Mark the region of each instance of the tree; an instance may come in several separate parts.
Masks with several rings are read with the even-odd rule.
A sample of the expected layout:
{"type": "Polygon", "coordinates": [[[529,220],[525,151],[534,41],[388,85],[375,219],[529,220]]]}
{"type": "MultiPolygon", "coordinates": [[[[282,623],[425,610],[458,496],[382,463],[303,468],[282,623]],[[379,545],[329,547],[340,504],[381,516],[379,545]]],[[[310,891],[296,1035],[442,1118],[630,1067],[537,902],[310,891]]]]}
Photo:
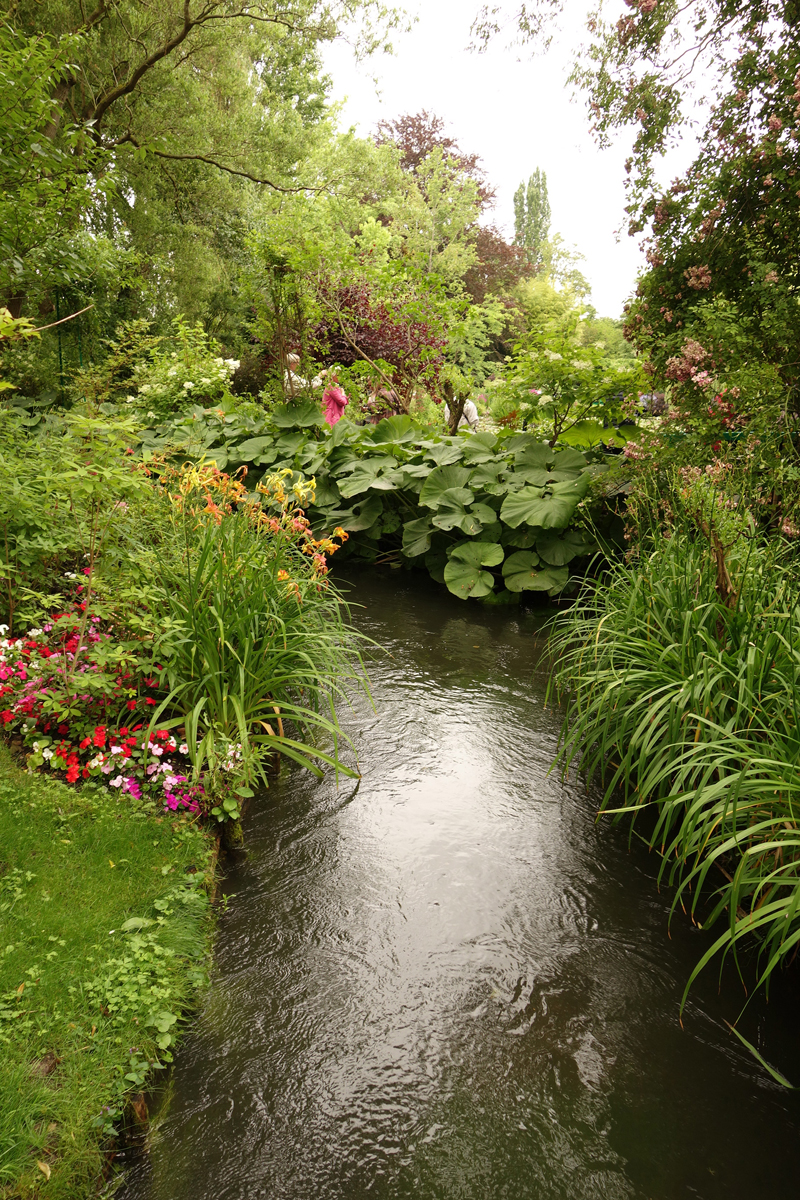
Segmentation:
{"type": "Polygon", "coordinates": [[[527,187],[522,181],[514,196],[515,228],[515,244],[525,249],[531,262],[536,263],[540,262],[544,244],[548,239],[551,221],[551,212],[548,195],[546,173],[537,167],[527,182],[527,187]]]}
{"type": "Polygon", "coordinates": [[[64,244],[64,238],[73,232],[79,215],[92,200],[91,168],[97,163],[88,126],[78,121],[63,122],[57,142],[51,133],[58,106],[53,97],[69,65],[70,57],[79,47],[77,38],[65,38],[59,46],[44,36],[24,36],[7,25],[0,25],[0,88],[4,97],[0,110],[0,287],[13,316],[19,317],[27,290],[38,280],[63,281],[76,266],[76,257],[64,244]]]}
{"type": "MultiPolygon", "coordinates": [[[[638,0],[620,9],[617,19],[589,18],[590,41],[573,68],[573,80],[584,86],[596,136],[605,145],[618,130],[632,130],[633,146],[627,164],[629,233],[646,235],[648,266],[627,316],[626,333],[649,357],[653,373],[706,405],[725,386],[742,391],[743,404],[751,411],[783,394],[782,414],[800,413],[800,187],[800,6],[793,0],[638,0]],[[693,120],[699,129],[697,154],[688,171],[665,189],[657,176],[662,155],[693,120]]],[[[516,13],[522,37],[543,38],[561,0],[529,0],[516,13]]],[[[498,18],[484,13],[478,33],[488,37],[499,25],[498,18]]]]}
{"type": "Polygon", "coordinates": [[[391,120],[382,120],[377,126],[375,140],[378,145],[394,144],[400,152],[401,167],[412,174],[417,175],[422,164],[434,150],[439,150],[451,162],[458,173],[475,183],[482,210],[494,203],[495,191],[489,185],[477,155],[464,153],[454,139],[444,135],[445,123],[443,119],[424,110],[414,115],[406,114],[391,120]]]}
{"type": "MultiPolygon", "coordinates": [[[[34,95],[47,102],[35,131],[44,162],[39,176],[56,184],[69,167],[72,198],[84,184],[81,204],[71,206],[57,228],[74,228],[80,206],[103,235],[114,237],[125,227],[163,247],[160,269],[173,272],[182,247],[221,224],[201,208],[209,196],[216,214],[246,207],[245,185],[283,195],[325,186],[326,181],[302,173],[317,140],[331,136],[325,124],[327,82],[320,76],[319,44],[336,36],[340,22],[361,19],[360,48],[367,52],[378,40],[377,22],[390,27],[397,18],[372,0],[287,0],[238,3],[234,0],[98,0],[92,9],[77,0],[43,6],[36,0],[23,0],[11,8],[5,38],[38,50],[41,83],[34,95]],[[211,178],[236,184],[240,191],[225,190],[211,178]],[[177,232],[170,244],[165,244],[164,231],[177,232]]],[[[24,80],[37,72],[32,67],[7,71],[5,93],[32,115],[31,92],[24,80]]],[[[26,260],[39,249],[35,239],[15,252],[21,274],[39,269],[26,260]]],[[[39,224],[48,225],[45,204],[39,224]]]]}

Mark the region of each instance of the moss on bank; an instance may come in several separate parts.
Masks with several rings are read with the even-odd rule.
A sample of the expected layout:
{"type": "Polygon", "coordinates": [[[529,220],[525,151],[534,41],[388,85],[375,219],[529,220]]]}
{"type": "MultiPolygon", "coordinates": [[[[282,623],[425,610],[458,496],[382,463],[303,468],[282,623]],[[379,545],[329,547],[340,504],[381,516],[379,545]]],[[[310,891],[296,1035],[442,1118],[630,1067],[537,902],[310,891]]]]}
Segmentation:
{"type": "Polygon", "coordinates": [[[121,1121],[133,1119],[130,1101],[169,1059],[182,1018],[206,980],[211,933],[208,887],[213,873],[213,839],[187,820],[138,812],[104,792],[74,789],[21,772],[0,745],[0,1198],[46,1195],[54,1200],[77,1200],[95,1193],[107,1164],[109,1143],[121,1121]]]}

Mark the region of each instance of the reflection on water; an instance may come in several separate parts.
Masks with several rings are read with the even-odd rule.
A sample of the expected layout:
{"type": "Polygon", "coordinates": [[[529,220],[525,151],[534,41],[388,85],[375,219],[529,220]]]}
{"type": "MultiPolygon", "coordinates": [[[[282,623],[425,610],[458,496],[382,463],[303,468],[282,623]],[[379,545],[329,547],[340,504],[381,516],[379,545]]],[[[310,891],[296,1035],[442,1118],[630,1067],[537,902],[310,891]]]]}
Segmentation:
{"type": "MultiPolygon", "coordinates": [[[[675,920],[671,941],[665,928],[669,901],[653,883],[657,864],[640,849],[629,850],[625,831],[596,823],[585,789],[548,775],[561,717],[546,708],[533,618],[462,605],[419,576],[356,581],[357,623],[391,652],[371,667],[375,710],[361,698],[346,722],[356,742],[363,776],[358,788],[289,771],[246,822],[248,857],[229,874],[224,891],[236,894],[220,923],[215,981],[195,1030],[180,1051],[149,1159],[131,1168],[123,1200],[502,1200],[571,1200],[795,1198],[800,1106],[771,1082],[721,1024],[741,1006],[741,992],[708,976],[695,991],[681,1030],[677,1010],[684,981],[707,942],[687,921],[675,920]]],[[[763,1004],[747,1030],[788,1071],[798,1060],[794,1012],[764,1014],[763,1004]]]]}

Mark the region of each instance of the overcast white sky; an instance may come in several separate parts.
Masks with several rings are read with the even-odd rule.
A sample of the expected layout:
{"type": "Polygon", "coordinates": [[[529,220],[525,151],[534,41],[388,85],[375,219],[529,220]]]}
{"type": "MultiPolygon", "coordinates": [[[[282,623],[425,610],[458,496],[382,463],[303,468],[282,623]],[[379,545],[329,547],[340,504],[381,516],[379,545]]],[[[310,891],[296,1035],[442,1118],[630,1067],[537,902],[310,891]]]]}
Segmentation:
{"type": "MultiPolygon", "coordinates": [[[[553,217],[552,228],[587,257],[583,269],[592,287],[592,302],[600,315],[618,317],[634,285],[641,258],[635,241],[623,233],[617,242],[614,231],[624,225],[623,163],[627,153],[625,144],[600,152],[588,132],[588,119],[582,98],[572,102],[566,80],[569,44],[582,41],[582,1],[568,0],[578,19],[566,28],[559,43],[543,57],[530,58],[525,50],[517,53],[501,38],[483,55],[468,51],[470,25],[480,0],[426,0],[416,8],[419,20],[409,35],[395,37],[395,55],[357,65],[347,44],[332,44],[325,53],[326,66],[332,77],[334,98],[344,102],[341,127],[355,126],[362,135],[370,134],[379,120],[425,109],[445,119],[448,131],[465,151],[479,154],[498,195],[493,219],[509,237],[513,235],[513,193],[538,165],[546,171],[553,217]],[[379,94],[372,80],[378,75],[379,94]]],[[[416,0],[407,0],[407,9],[414,13],[416,0]]]]}

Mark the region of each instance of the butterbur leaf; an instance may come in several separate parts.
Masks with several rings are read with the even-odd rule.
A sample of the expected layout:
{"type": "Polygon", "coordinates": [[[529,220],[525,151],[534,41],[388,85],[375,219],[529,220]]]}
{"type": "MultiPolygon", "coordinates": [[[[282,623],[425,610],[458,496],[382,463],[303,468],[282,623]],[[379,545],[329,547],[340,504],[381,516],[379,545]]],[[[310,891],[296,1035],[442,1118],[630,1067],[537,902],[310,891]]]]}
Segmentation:
{"type": "Polygon", "coordinates": [[[379,496],[373,495],[355,505],[349,510],[329,510],[326,514],[327,525],[331,528],[341,526],[346,532],[362,532],[371,528],[383,512],[383,499],[379,496]]]}
{"type": "Polygon", "coordinates": [[[327,435],[327,442],[330,447],[336,447],[347,443],[351,443],[361,439],[363,432],[362,428],[345,418],[343,418],[336,423],[327,435]]]}
{"type": "Polygon", "coordinates": [[[487,595],[493,590],[494,582],[492,575],[482,568],[489,566],[496,566],[502,561],[504,552],[500,544],[470,541],[458,544],[454,549],[444,570],[444,581],[451,593],[465,599],[471,597],[477,598],[487,595]]]}
{"type": "Polygon", "coordinates": [[[482,526],[490,525],[496,522],[497,518],[497,514],[489,505],[480,502],[476,502],[471,505],[470,513],[479,520],[482,526]]]}
{"type": "Polygon", "coordinates": [[[448,562],[447,555],[442,551],[436,550],[432,550],[425,554],[425,565],[429,573],[434,580],[439,583],[444,583],[444,570],[448,562]]]}
{"type": "Polygon", "coordinates": [[[544,562],[552,566],[564,566],[577,556],[586,553],[591,547],[591,543],[585,539],[580,533],[568,530],[563,536],[553,533],[542,533],[536,540],[536,550],[544,562]]]}
{"type": "Polygon", "coordinates": [[[504,551],[501,545],[497,543],[478,542],[470,540],[466,540],[456,544],[450,552],[450,558],[482,566],[495,566],[503,561],[504,551]]]}
{"type": "Polygon", "coordinates": [[[483,492],[493,495],[502,495],[507,492],[508,486],[504,479],[499,477],[505,473],[505,464],[501,462],[488,462],[475,468],[471,473],[469,479],[469,485],[476,492],[483,492]]]}
{"type": "Polygon", "coordinates": [[[582,475],[573,481],[554,483],[548,490],[551,494],[542,494],[541,490],[528,486],[506,497],[501,512],[501,519],[513,529],[522,524],[536,525],[546,529],[565,529],[580,501],[586,495],[590,482],[588,476],[582,475]]]}
{"type": "Polygon", "coordinates": [[[463,454],[463,445],[464,439],[449,439],[435,443],[422,443],[425,448],[425,456],[433,461],[439,466],[443,466],[461,461],[463,454]]]}
{"type": "Polygon", "coordinates": [[[564,568],[545,567],[538,569],[539,560],[537,555],[530,551],[519,551],[509,557],[503,565],[504,582],[509,591],[518,592],[527,590],[551,592],[563,588],[568,578],[568,571],[564,568]]]}
{"type": "Polygon", "coordinates": [[[282,405],[275,408],[270,415],[272,423],[279,428],[292,429],[306,428],[322,424],[323,420],[321,409],[313,400],[304,400],[299,403],[282,405]]]}
{"type": "MultiPolygon", "coordinates": [[[[467,490],[465,486],[470,476],[470,470],[467,468],[448,465],[438,467],[432,471],[426,480],[420,492],[419,502],[423,507],[437,508],[443,495],[451,489],[460,489],[467,490]]],[[[470,491],[468,500],[461,503],[468,503],[473,497],[470,491]]]]}
{"type": "Polygon", "coordinates": [[[373,443],[403,443],[413,441],[417,435],[418,430],[412,419],[407,415],[402,414],[382,419],[374,428],[369,438],[373,443]]]}
{"type": "Polygon", "coordinates": [[[244,462],[251,462],[273,447],[274,439],[270,436],[261,436],[251,438],[237,445],[229,445],[228,450],[232,460],[244,462]]]}
{"type": "Polygon", "coordinates": [[[562,450],[557,451],[553,459],[553,469],[558,471],[571,470],[580,470],[587,465],[587,460],[584,455],[571,446],[562,450]]]}
{"type": "Polygon", "coordinates": [[[467,464],[479,464],[491,461],[494,457],[493,448],[481,440],[481,434],[471,436],[467,441],[463,449],[463,461],[467,464]]]}
{"type": "Polygon", "coordinates": [[[451,593],[463,599],[471,597],[478,598],[487,595],[493,590],[494,582],[492,575],[479,567],[459,559],[451,558],[444,569],[443,578],[446,585],[451,593]]]}
{"type": "Polygon", "coordinates": [[[279,453],[288,456],[294,456],[306,440],[306,434],[300,431],[291,431],[283,434],[277,438],[275,445],[279,453]]]}
{"type": "Polygon", "coordinates": [[[543,487],[554,479],[546,468],[540,467],[520,465],[515,466],[513,473],[513,480],[515,484],[518,480],[525,484],[541,487],[543,487]]]}
{"type": "Polygon", "coordinates": [[[429,517],[423,517],[405,523],[403,527],[403,553],[409,557],[416,557],[430,551],[432,526],[429,517]]]}
{"type": "Polygon", "coordinates": [[[545,444],[534,439],[515,447],[515,463],[518,467],[541,468],[548,468],[554,462],[554,452],[545,444]]]}
{"type": "Polygon", "coordinates": [[[500,539],[503,546],[521,549],[529,549],[533,547],[537,537],[542,531],[535,527],[523,526],[517,529],[503,528],[500,539]]]}

